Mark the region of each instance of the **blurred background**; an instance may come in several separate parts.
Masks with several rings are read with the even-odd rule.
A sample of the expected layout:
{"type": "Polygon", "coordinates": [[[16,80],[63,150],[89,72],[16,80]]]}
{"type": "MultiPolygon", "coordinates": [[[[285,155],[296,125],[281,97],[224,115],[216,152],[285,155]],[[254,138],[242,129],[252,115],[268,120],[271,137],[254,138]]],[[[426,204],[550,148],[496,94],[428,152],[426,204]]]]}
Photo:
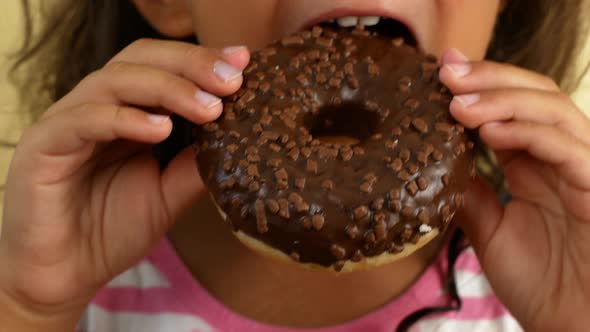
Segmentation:
{"type": "MultiPolygon", "coordinates": [[[[26,126],[29,120],[19,110],[17,95],[15,90],[9,83],[7,79],[7,72],[9,64],[9,57],[17,50],[20,45],[20,32],[22,28],[21,21],[20,0],[0,0],[0,49],[0,142],[16,143],[18,141],[22,128],[26,126]]],[[[0,143],[0,216],[1,215],[4,192],[1,187],[4,183],[9,162],[12,156],[13,148],[4,144],[0,143]]],[[[575,99],[586,114],[590,115],[590,76],[588,74],[574,95],[575,99]]],[[[584,56],[580,60],[580,64],[585,63],[590,59],[590,39],[584,56]]],[[[27,96],[27,98],[36,98],[36,96],[27,96]]]]}

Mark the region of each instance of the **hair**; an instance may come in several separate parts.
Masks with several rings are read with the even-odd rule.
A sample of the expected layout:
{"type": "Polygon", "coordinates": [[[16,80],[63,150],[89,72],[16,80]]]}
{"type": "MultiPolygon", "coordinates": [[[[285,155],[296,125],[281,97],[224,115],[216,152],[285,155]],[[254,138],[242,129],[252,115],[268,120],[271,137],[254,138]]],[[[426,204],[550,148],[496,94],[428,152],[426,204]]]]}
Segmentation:
{"type": "MultiPolygon", "coordinates": [[[[63,0],[43,10],[44,25],[38,30],[33,23],[31,0],[21,0],[25,15],[25,38],[11,71],[13,80],[22,91],[27,91],[27,99],[21,98],[25,110],[34,117],[40,114],[47,104],[59,99],[67,93],[84,77],[91,72],[100,68],[119,51],[135,40],[141,38],[165,38],[147,23],[129,0],[63,0]],[[33,100],[30,95],[40,96],[33,100]]],[[[497,20],[493,38],[486,57],[490,60],[509,63],[547,75],[557,82],[565,92],[571,92],[578,85],[583,73],[577,71],[576,61],[583,48],[588,27],[584,19],[589,10],[589,0],[554,1],[550,0],[507,0],[506,5],[497,20]]],[[[464,248],[463,238],[461,231],[455,231],[448,252],[449,266],[446,283],[452,302],[448,307],[425,308],[405,318],[396,331],[404,331],[421,318],[429,314],[460,309],[461,304],[454,279],[454,263],[464,248]]],[[[505,193],[501,176],[489,168],[490,162],[477,163],[480,170],[500,194],[505,193]]]]}

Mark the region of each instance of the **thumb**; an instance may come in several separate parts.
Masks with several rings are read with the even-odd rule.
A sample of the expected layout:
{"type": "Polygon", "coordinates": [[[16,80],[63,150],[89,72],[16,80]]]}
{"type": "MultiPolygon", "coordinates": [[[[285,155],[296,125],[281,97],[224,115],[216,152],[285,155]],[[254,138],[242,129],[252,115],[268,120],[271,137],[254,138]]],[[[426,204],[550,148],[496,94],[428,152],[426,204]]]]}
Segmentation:
{"type": "Polygon", "coordinates": [[[185,149],[172,160],[162,174],[161,185],[163,197],[172,223],[187,209],[193,204],[203,197],[206,192],[205,186],[198,172],[195,152],[191,146],[185,149]]]}
{"type": "Polygon", "coordinates": [[[465,205],[463,210],[464,218],[458,218],[459,225],[463,230],[469,239],[474,249],[480,257],[484,257],[487,247],[499,226],[503,213],[503,209],[492,189],[480,178],[476,178],[469,187],[465,195],[465,205]]]}

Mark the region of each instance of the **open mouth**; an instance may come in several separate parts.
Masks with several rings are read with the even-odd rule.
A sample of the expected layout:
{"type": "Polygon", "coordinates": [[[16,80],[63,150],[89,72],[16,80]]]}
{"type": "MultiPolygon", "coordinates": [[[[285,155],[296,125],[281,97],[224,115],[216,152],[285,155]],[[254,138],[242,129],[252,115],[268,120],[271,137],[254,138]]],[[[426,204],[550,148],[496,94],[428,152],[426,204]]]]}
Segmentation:
{"type": "Polygon", "coordinates": [[[416,47],[418,47],[417,39],[407,25],[395,19],[381,16],[364,16],[360,17],[356,16],[347,16],[334,19],[331,19],[320,23],[321,26],[335,28],[354,28],[359,25],[364,26],[366,30],[378,33],[378,34],[392,38],[403,38],[406,44],[416,47]]]}

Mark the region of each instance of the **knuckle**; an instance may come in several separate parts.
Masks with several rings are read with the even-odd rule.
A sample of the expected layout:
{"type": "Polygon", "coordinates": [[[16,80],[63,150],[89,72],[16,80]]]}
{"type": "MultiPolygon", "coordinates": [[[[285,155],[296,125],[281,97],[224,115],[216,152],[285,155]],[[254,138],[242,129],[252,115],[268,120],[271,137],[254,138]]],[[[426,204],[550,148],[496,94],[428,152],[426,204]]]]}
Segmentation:
{"type": "Polygon", "coordinates": [[[91,103],[83,103],[74,108],[70,110],[70,113],[73,113],[74,116],[81,117],[85,115],[89,114],[89,112],[98,112],[97,107],[98,105],[91,103]]]}
{"type": "Polygon", "coordinates": [[[64,111],[62,114],[63,117],[69,119],[74,122],[80,123],[86,121],[94,121],[98,118],[105,115],[105,109],[111,105],[95,104],[97,103],[86,102],[70,109],[64,111]]]}
{"type": "Polygon", "coordinates": [[[30,126],[23,129],[22,132],[20,142],[19,146],[27,143],[34,137],[38,127],[42,121],[39,121],[34,124],[30,126]]]}
{"type": "Polygon", "coordinates": [[[149,38],[141,38],[134,41],[128,45],[111,59],[107,64],[107,65],[113,62],[116,62],[129,57],[133,55],[133,54],[137,54],[145,50],[150,44],[154,42],[154,40],[149,38]]]}
{"type": "Polygon", "coordinates": [[[571,97],[569,94],[559,91],[554,93],[555,98],[562,104],[566,107],[561,109],[560,108],[561,112],[555,112],[554,116],[558,118],[560,122],[562,122],[565,124],[578,124],[578,125],[586,123],[588,121],[588,117],[586,115],[578,106],[571,97]]]}
{"type": "Polygon", "coordinates": [[[98,69],[91,72],[82,79],[78,85],[79,86],[85,86],[93,82],[99,81],[103,75],[104,74],[102,69],[98,69]]]}
{"type": "Polygon", "coordinates": [[[123,72],[124,72],[128,69],[129,65],[128,63],[121,61],[112,61],[105,65],[101,72],[100,70],[98,74],[114,75],[118,75],[123,72]]]}
{"type": "MultiPolygon", "coordinates": [[[[498,70],[498,64],[490,61],[484,61],[486,60],[474,63],[475,70],[485,75],[495,74],[498,70]]],[[[503,65],[508,67],[505,68],[510,68],[510,65],[506,64],[503,65]]]]}
{"type": "Polygon", "coordinates": [[[561,91],[558,91],[554,93],[554,97],[560,101],[562,103],[570,106],[574,106],[574,104],[572,98],[567,94],[561,91]]]}
{"type": "Polygon", "coordinates": [[[106,104],[84,103],[73,109],[70,111],[74,114],[69,115],[81,119],[91,117],[106,118],[110,121],[118,121],[122,116],[123,107],[119,105],[115,104],[106,104]]]}
{"type": "Polygon", "coordinates": [[[552,78],[547,76],[543,76],[542,81],[543,86],[547,88],[549,90],[560,91],[560,87],[558,83],[552,78]]]}
{"type": "Polygon", "coordinates": [[[111,109],[111,121],[114,123],[118,123],[122,121],[124,116],[124,107],[123,107],[119,105],[112,105],[110,109],[111,109]]]}
{"type": "Polygon", "coordinates": [[[506,98],[513,98],[512,96],[518,93],[518,91],[513,91],[509,89],[499,89],[495,91],[489,91],[481,93],[481,97],[480,104],[493,105],[497,106],[500,105],[504,105],[506,98]]]}
{"type": "Polygon", "coordinates": [[[160,78],[159,76],[160,82],[160,84],[164,87],[166,87],[172,91],[173,91],[180,88],[185,88],[184,84],[182,84],[182,80],[177,76],[172,74],[165,73],[161,73],[160,78]]]}
{"type": "Polygon", "coordinates": [[[206,53],[204,48],[200,46],[189,45],[184,48],[183,52],[184,52],[183,56],[185,60],[188,63],[192,63],[203,62],[205,53],[206,53]]]}
{"type": "Polygon", "coordinates": [[[480,119],[473,116],[467,116],[463,121],[464,125],[468,128],[470,129],[474,129],[480,127],[483,123],[480,119]]]}
{"type": "Polygon", "coordinates": [[[47,109],[47,110],[40,114],[38,121],[42,121],[48,118],[54,114],[59,111],[57,106],[55,104],[51,106],[47,109]]]}
{"type": "Polygon", "coordinates": [[[151,38],[141,38],[134,41],[125,48],[123,52],[134,51],[139,51],[149,46],[155,42],[155,40],[151,38]]]}

